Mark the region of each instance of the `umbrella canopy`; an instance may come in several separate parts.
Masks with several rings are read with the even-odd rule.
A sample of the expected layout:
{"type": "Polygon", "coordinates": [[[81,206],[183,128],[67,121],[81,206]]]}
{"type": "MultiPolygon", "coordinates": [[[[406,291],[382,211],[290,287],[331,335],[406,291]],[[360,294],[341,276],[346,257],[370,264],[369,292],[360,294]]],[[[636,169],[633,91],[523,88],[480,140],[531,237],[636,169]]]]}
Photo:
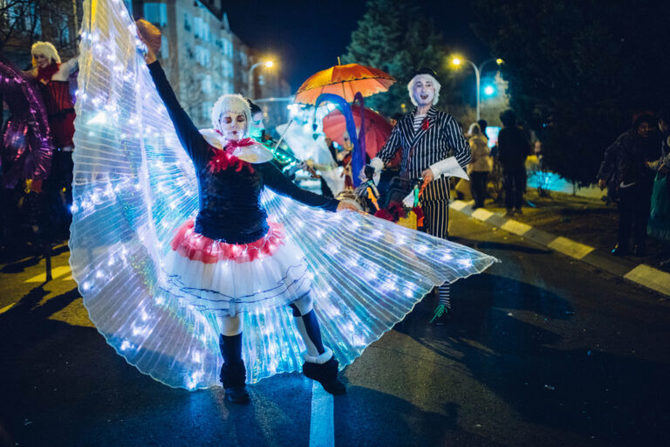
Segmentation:
{"type": "MultiPolygon", "coordinates": [[[[365,147],[367,155],[371,158],[375,157],[377,153],[386,142],[393,127],[386,118],[380,114],[368,108],[363,108],[363,115],[365,130],[365,147]]],[[[323,131],[327,137],[343,146],[345,145],[344,136],[346,129],[346,123],[345,118],[340,110],[335,110],[324,117],[323,122],[323,131]]],[[[352,106],[352,113],[357,130],[361,127],[361,106],[352,106]]]]}
{"type": "Polygon", "coordinates": [[[347,64],[345,65],[337,65],[316,73],[308,78],[297,91],[295,101],[307,104],[314,104],[317,98],[323,93],[329,93],[341,96],[348,102],[352,102],[356,93],[359,92],[366,97],[377,93],[386,91],[396,80],[390,75],[378,69],[358,64],[347,64]]]}

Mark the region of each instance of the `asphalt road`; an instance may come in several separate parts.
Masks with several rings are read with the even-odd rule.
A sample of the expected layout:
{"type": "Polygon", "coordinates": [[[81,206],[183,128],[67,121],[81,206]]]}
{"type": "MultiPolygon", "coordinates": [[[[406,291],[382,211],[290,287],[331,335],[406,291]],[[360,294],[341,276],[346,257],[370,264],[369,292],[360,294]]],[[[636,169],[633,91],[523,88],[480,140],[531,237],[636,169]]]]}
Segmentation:
{"type": "Polygon", "coordinates": [[[344,371],[349,394],[329,400],[333,410],[312,412],[312,383],[298,374],[276,376],[251,386],[252,405],[241,407],[225,403],[221,389],[193,392],[170,389],[137,372],[110,348],[89,322],[67,267],[67,251],[54,258],[55,280],[43,285],[43,266],[30,260],[0,267],[0,446],[316,446],[319,428],[329,431],[337,446],[493,446],[670,445],[670,301],[569,258],[539,248],[519,238],[453,212],[451,232],[456,240],[497,256],[502,261],[483,274],[458,282],[453,289],[454,312],[448,326],[427,325],[434,303],[427,300],[344,371]]]}

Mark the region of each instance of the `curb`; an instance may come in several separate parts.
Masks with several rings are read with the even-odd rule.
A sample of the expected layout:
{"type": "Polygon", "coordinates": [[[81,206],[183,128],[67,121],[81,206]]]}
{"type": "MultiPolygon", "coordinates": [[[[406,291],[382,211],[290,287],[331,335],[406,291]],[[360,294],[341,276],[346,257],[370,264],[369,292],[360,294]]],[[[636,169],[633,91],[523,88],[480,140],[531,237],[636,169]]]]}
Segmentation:
{"type": "Polygon", "coordinates": [[[469,203],[461,200],[450,201],[450,208],[475,219],[497,227],[510,233],[520,236],[545,247],[591,265],[612,274],[667,296],[670,296],[670,273],[662,271],[645,264],[640,264],[621,258],[616,258],[591,246],[583,244],[561,236],[557,236],[538,229],[526,224],[482,208],[473,210],[469,203]]]}

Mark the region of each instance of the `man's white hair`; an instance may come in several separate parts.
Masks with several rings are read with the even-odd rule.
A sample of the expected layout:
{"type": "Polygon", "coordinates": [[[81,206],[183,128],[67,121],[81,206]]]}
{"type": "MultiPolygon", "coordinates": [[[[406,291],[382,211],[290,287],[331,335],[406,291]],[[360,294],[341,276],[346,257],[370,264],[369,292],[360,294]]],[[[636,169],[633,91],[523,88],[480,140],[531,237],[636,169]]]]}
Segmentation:
{"type": "Polygon", "coordinates": [[[431,81],[435,89],[435,93],[433,101],[433,105],[437,104],[439,100],[439,93],[441,88],[441,84],[432,76],[428,74],[419,74],[414,76],[407,85],[408,90],[411,102],[414,106],[418,105],[414,97],[413,93],[413,89],[416,82],[420,81],[431,81]]]}
{"type": "Polygon", "coordinates": [[[248,132],[251,121],[251,115],[249,103],[247,101],[241,94],[224,94],[218,98],[211,111],[211,119],[214,129],[221,131],[222,130],[221,121],[223,115],[230,112],[238,114],[244,114],[247,124],[245,132],[245,137],[248,132]]]}
{"type": "Polygon", "coordinates": [[[43,55],[48,58],[53,62],[61,64],[61,60],[58,53],[58,52],[53,44],[49,42],[42,41],[38,41],[33,44],[31,48],[31,54],[33,58],[33,64],[34,62],[34,57],[38,54],[43,55]]]}

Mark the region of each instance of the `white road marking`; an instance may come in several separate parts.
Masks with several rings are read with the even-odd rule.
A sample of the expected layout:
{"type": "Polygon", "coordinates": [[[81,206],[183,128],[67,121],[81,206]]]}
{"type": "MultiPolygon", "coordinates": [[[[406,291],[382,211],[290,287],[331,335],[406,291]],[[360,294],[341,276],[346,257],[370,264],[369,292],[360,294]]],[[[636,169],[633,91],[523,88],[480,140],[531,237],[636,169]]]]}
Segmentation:
{"type": "Polygon", "coordinates": [[[494,214],[493,213],[483,208],[478,208],[472,213],[472,217],[473,217],[481,221],[485,221],[490,217],[494,214]]]}
{"type": "Polygon", "coordinates": [[[582,259],[587,255],[594,250],[594,247],[579,243],[563,237],[558,237],[548,244],[548,247],[556,251],[560,252],[576,259],[582,259]]]}
{"type": "Polygon", "coordinates": [[[451,202],[449,206],[453,209],[460,211],[467,206],[467,203],[464,201],[459,200],[455,200],[451,202]]]}
{"type": "Polygon", "coordinates": [[[670,295],[670,273],[665,272],[641,263],[623,277],[649,288],[657,291],[666,295],[670,295]]]}
{"type": "Polygon", "coordinates": [[[502,229],[509,232],[517,235],[522,236],[532,229],[532,227],[528,225],[517,221],[512,219],[508,219],[501,227],[502,229]]]}
{"type": "Polygon", "coordinates": [[[325,391],[319,382],[313,380],[310,426],[310,447],[330,447],[334,446],[334,405],[333,396],[325,391]]]}

